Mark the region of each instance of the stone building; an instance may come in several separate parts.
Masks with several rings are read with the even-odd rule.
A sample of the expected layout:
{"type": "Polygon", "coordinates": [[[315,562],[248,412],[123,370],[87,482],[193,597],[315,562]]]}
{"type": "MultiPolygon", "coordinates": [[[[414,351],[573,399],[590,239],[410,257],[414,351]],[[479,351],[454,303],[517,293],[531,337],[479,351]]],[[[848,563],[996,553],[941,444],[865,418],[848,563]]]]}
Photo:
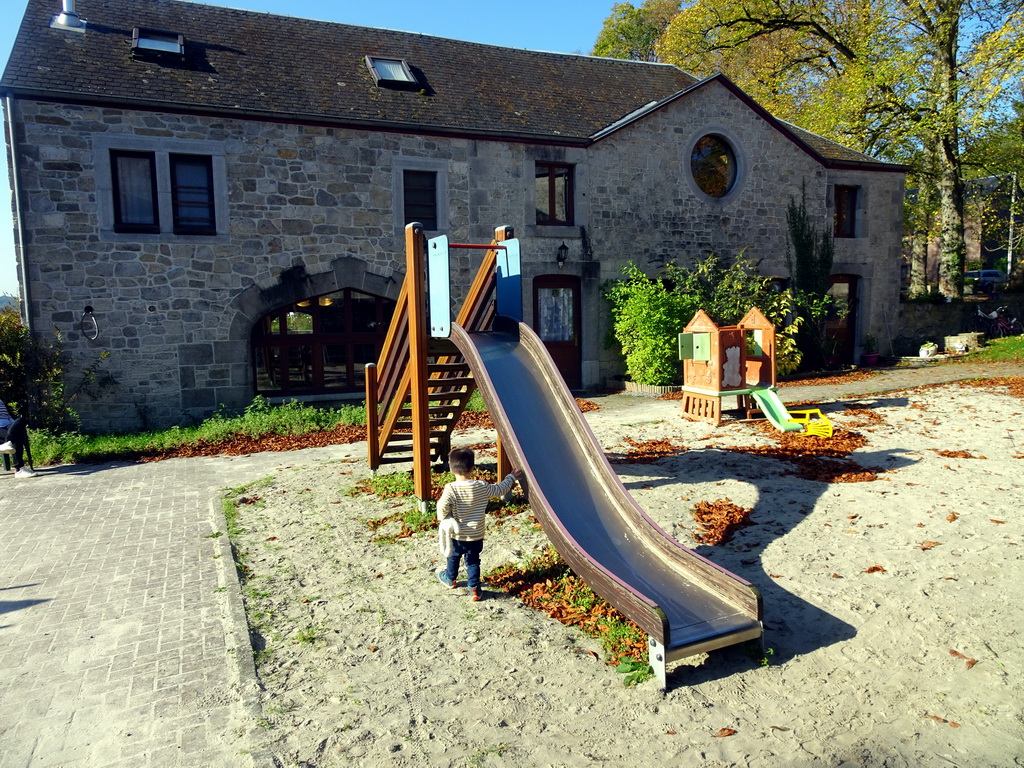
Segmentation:
{"type": "MultiPolygon", "coordinates": [[[[699,81],[672,66],[522,50],[168,0],[82,0],[62,15],[59,0],[30,0],[1,84],[11,173],[22,306],[33,329],[61,328],[68,349],[83,366],[103,349],[117,385],[77,405],[87,429],[163,426],[209,415],[219,404],[240,409],[257,394],[317,400],[362,392],[362,366],[375,358],[403,275],[403,225],[414,220],[459,242],[489,242],[496,225],[511,225],[522,242],[525,315],[547,341],[572,388],[601,388],[623,370],[617,351],[604,346],[609,314],[600,289],[631,260],[652,272],[665,261],[748,251],[765,274],[786,278],[786,207],[805,187],[808,208],[818,225],[836,227],[835,283],[856,309],[839,331],[852,357],[859,339],[878,330],[898,300],[904,171],[775,120],[722,75],[699,81]]],[[[455,283],[468,281],[480,255],[462,250],[455,283]]]]}

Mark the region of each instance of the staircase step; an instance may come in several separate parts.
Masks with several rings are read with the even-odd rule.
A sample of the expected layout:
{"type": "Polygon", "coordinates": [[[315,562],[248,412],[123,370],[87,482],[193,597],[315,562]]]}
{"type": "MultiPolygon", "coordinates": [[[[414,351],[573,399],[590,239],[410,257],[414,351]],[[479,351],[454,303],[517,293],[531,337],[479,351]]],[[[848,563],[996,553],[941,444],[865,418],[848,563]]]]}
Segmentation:
{"type": "Polygon", "coordinates": [[[457,386],[468,386],[476,383],[472,377],[451,377],[440,379],[428,379],[427,384],[428,388],[432,388],[444,386],[448,387],[457,386]]]}

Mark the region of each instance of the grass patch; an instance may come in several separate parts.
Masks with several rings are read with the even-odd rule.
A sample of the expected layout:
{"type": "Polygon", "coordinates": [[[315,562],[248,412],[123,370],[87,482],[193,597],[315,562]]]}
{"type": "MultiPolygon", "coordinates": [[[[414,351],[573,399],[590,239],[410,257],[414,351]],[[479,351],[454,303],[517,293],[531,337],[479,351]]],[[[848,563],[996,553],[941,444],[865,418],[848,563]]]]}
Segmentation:
{"type": "MultiPolygon", "coordinates": [[[[383,517],[363,520],[374,534],[370,541],[387,544],[433,531],[437,529],[436,505],[445,485],[456,478],[451,472],[432,472],[432,499],[428,501],[427,511],[422,512],[417,508],[408,508],[398,504],[395,511],[383,517]]],[[[411,472],[400,472],[373,476],[361,481],[349,491],[349,497],[364,494],[373,495],[383,500],[409,498],[414,495],[414,480],[411,472]]],[[[507,518],[530,510],[524,496],[514,495],[508,500],[490,499],[486,513],[495,519],[495,526],[501,526],[507,518]]],[[[492,484],[496,484],[498,479],[494,471],[477,469],[474,477],[492,484]]]]}
{"type": "Polygon", "coordinates": [[[257,396],[241,415],[230,415],[220,410],[209,419],[190,427],[175,426],[165,430],[89,435],[70,431],[57,435],[41,430],[30,430],[33,459],[40,465],[86,461],[106,461],[120,459],[135,459],[186,446],[221,443],[242,437],[257,438],[272,435],[300,435],[334,429],[340,426],[365,426],[365,408],[361,405],[347,405],[337,409],[312,407],[293,401],[274,407],[264,398],[257,396]]]}
{"type": "Polygon", "coordinates": [[[980,361],[985,362],[1024,362],[1024,335],[1013,336],[988,340],[985,346],[968,356],[968,360],[972,362],[980,361]]]}
{"type": "Polygon", "coordinates": [[[547,547],[523,565],[511,564],[501,566],[487,573],[485,579],[490,585],[513,595],[530,607],[548,614],[564,624],[575,626],[588,635],[600,640],[608,656],[609,663],[619,665],[626,664],[626,685],[635,684],[651,676],[644,671],[649,669],[647,636],[640,628],[590,589],[580,577],[574,574],[553,548],[547,547]]]}

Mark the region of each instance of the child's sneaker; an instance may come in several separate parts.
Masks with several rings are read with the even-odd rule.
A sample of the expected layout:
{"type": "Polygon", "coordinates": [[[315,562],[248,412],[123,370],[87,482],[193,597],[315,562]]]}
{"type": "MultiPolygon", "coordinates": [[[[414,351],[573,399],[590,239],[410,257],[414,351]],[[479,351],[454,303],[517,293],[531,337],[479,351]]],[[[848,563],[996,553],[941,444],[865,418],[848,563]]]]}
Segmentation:
{"type": "Polygon", "coordinates": [[[0,453],[8,454],[12,454],[16,451],[15,447],[12,442],[8,440],[0,445],[0,453]]]}
{"type": "Polygon", "coordinates": [[[481,601],[483,598],[483,592],[480,587],[476,587],[471,589],[471,595],[473,601],[481,601]]]}
{"type": "Polygon", "coordinates": [[[28,478],[37,477],[39,474],[32,469],[28,467],[22,467],[16,471],[14,476],[17,478],[28,478]]]}
{"type": "Polygon", "coordinates": [[[453,580],[448,577],[446,571],[442,569],[438,571],[436,575],[438,580],[444,585],[450,589],[455,589],[457,585],[456,581],[453,580]]]}

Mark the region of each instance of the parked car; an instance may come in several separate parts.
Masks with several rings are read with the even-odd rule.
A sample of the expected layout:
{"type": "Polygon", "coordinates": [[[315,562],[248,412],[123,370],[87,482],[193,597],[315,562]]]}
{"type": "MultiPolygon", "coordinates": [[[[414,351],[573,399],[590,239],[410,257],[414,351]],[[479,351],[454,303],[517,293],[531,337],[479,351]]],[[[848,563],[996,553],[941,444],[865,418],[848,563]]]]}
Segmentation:
{"type": "Polygon", "coordinates": [[[984,270],[973,270],[965,272],[965,279],[973,279],[976,292],[991,293],[1007,281],[1006,274],[998,270],[982,269],[984,270]]]}

